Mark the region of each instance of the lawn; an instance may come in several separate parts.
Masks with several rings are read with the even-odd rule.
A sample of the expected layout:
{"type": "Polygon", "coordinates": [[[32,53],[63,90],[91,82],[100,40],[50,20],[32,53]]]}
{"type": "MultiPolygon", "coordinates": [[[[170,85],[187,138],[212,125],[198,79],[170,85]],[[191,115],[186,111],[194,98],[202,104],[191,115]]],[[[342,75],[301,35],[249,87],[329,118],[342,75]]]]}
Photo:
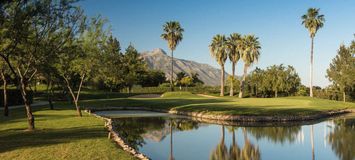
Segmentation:
{"type": "Polygon", "coordinates": [[[274,115],[285,116],[302,116],[325,112],[330,110],[349,109],[355,109],[355,103],[342,102],[329,100],[305,97],[294,97],[272,98],[245,98],[241,99],[234,97],[223,97],[209,98],[196,95],[186,92],[182,92],[168,93],[170,92],[164,94],[162,98],[116,98],[83,102],[82,105],[86,107],[105,107],[103,106],[115,107],[120,106],[127,107],[131,106],[136,107],[147,107],[159,109],[172,109],[180,111],[186,111],[207,112],[211,114],[241,115],[255,115],[270,116],[274,115]]]}
{"type": "Polygon", "coordinates": [[[73,108],[63,104],[60,105],[56,104],[56,110],[49,110],[47,106],[39,107],[34,107],[34,112],[36,128],[35,132],[28,132],[23,130],[27,128],[27,122],[25,118],[24,108],[10,110],[10,117],[6,118],[3,117],[1,111],[0,122],[0,160],[20,160],[59,159],[115,159],[124,160],[135,159],[124,151],[116,146],[112,141],[107,139],[107,132],[104,126],[104,122],[100,119],[89,115],[85,113],[81,118],[76,116],[76,112],[73,108]]]}

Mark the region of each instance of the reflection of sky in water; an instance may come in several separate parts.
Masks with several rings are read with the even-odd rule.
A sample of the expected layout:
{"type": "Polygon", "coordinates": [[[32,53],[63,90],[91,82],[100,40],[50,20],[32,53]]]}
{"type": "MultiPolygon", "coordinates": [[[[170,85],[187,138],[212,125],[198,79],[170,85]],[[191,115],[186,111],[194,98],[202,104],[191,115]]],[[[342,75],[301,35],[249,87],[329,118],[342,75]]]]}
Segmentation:
{"type": "MultiPolygon", "coordinates": [[[[243,132],[243,127],[236,127],[235,134],[236,142],[241,150],[245,144],[244,143],[245,133],[247,138],[253,145],[259,149],[261,159],[285,159],[289,160],[312,159],[311,130],[311,125],[305,125],[296,127],[293,131],[284,130],[283,136],[288,138],[283,138],[279,136],[272,136],[279,131],[269,133],[265,133],[271,128],[259,127],[245,127],[246,132],[243,132]]],[[[215,151],[221,141],[222,133],[222,125],[199,124],[198,129],[183,131],[174,130],[173,135],[173,155],[176,160],[201,159],[210,159],[211,153],[215,151]]],[[[170,137],[169,122],[168,119],[165,123],[165,128],[161,129],[161,130],[149,131],[143,135],[146,144],[139,148],[139,151],[147,155],[153,159],[168,159],[170,154],[170,137]],[[160,138],[154,138],[158,132],[160,137],[160,138]],[[155,135],[149,135],[150,133],[155,135]],[[162,141],[157,141],[157,139],[162,141]]],[[[314,149],[315,160],[325,160],[340,159],[333,150],[329,140],[329,135],[337,125],[331,121],[326,121],[313,125],[314,149]]],[[[225,126],[225,130],[224,145],[226,146],[226,150],[229,151],[233,141],[231,127],[225,126]]],[[[353,138],[355,133],[350,134],[353,138]]],[[[349,154],[353,156],[354,152],[349,154]]]]}

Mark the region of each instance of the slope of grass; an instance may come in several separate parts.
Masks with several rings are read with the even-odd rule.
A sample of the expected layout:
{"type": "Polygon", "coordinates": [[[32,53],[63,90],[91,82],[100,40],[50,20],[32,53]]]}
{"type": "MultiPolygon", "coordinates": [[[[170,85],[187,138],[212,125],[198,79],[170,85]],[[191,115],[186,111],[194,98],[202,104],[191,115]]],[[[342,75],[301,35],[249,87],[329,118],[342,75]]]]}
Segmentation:
{"type": "Polygon", "coordinates": [[[48,106],[40,107],[34,107],[34,111],[36,130],[32,132],[24,131],[27,126],[27,122],[25,118],[25,114],[22,108],[11,110],[11,116],[7,118],[4,118],[1,113],[0,122],[0,160],[20,160],[59,159],[118,159],[123,160],[134,159],[127,153],[120,149],[111,141],[107,139],[107,133],[102,120],[89,115],[85,114],[81,118],[76,116],[76,112],[70,107],[63,105],[56,105],[56,110],[47,110],[48,106]]]}

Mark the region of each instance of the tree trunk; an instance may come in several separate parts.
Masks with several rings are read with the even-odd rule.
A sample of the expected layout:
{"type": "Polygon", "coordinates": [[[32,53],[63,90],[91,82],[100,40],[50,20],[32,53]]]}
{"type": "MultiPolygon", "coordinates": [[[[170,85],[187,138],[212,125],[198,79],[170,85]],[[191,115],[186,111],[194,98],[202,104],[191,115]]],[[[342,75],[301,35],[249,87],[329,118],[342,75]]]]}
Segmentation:
{"type": "Polygon", "coordinates": [[[311,57],[310,64],[310,97],[313,97],[313,51],[314,41],[314,37],[311,37],[311,55],[310,59],[311,57]]]}
{"type": "Polygon", "coordinates": [[[234,96],[234,88],[235,74],[235,65],[236,65],[233,61],[232,66],[232,80],[230,86],[230,96],[234,96]]]}
{"type": "Polygon", "coordinates": [[[64,80],[65,79],[67,86],[68,89],[73,99],[74,104],[76,108],[78,116],[81,117],[82,117],[81,109],[79,105],[78,104],[78,100],[77,98],[79,97],[81,85],[82,85],[83,78],[81,78],[81,83],[80,81],[79,89],[76,97],[75,94],[72,89],[68,80],[68,79],[63,76],[64,80]]]}
{"type": "Polygon", "coordinates": [[[244,64],[243,78],[241,82],[240,87],[239,98],[242,98],[243,96],[244,89],[244,85],[246,78],[247,71],[248,65],[244,64]]]}
{"type": "Polygon", "coordinates": [[[275,94],[275,98],[279,97],[278,96],[278,91],[276,89],[275,94]]]}
{"type": "Polygon", "coordinates": [[[4,112],[4,116],[6,116],[6,118],[9,114],[9,112],[7,100],[7,82],[4,72],[1,72],[1,76],[3,80],[3,98],[4,112]]]}
{"type": "Polygon", "coordinates": [[[173,50],[171,50],[171,69],[170,84],[170,90],[173,91],[174,91],[173,78],[174,77],[173,74],[173,50]]]}
{"type": "Polygon", "coordinates": [[[34,118],[34,117],[32,113],[30,103],[28,102],[26,90],[26,83],[21,77],[20,83],[21,87],[20,85],[20,90],[24,103],[26,111],[27,118],[28,122],[28,130],[31,131],[35,129],[34,118]]]}
{"type": "Polygon", "coordinates": [[[343,102],[346,102],[346,94],[344,90],[343,93],[343,102]]]}
{"type": "Polygon", "coordinates": [[[222,72],[221,73],[221,85],[220,96],[224,96],[224,77],[225,79],[224,74],[225,74],[224,71],[225,73],[224,69],[224,65],[222,65],[221,68],[222,72]]]}
{"type": "Polygon", "coordinates": [[[54,109],[52,101],[51,90],[51,88],[50,90],[52,82],[49,78],[48,80],[46,92],[47,92],[47,99],[51,110],[53,110],[54,109]]]}

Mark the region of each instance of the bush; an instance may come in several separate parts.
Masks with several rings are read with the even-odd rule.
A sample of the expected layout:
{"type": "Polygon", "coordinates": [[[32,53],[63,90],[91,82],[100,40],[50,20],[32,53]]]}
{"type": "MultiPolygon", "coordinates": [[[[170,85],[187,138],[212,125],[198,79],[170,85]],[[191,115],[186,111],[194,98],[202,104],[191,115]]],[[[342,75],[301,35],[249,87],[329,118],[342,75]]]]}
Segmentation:
{"type": "MultiPolygon", "coordinates": [[[[7,101],[9,106],[14,105],[19,105],[24,104],[20,90],[14,89],[8,89],[7,92],[7,101]]],[[[33,93],[32,91],[28,91],[28,96],[27,94],[28,98],[27,96],[29,102],[32,103],[33,103],[33,93]]],[[[1,91],[0,94],[1,98],[0,99],[0,106],[3,106],[4,101],[3,96],[4,98],[3,94],[3,90],[0,90],[1,91]]]]}

